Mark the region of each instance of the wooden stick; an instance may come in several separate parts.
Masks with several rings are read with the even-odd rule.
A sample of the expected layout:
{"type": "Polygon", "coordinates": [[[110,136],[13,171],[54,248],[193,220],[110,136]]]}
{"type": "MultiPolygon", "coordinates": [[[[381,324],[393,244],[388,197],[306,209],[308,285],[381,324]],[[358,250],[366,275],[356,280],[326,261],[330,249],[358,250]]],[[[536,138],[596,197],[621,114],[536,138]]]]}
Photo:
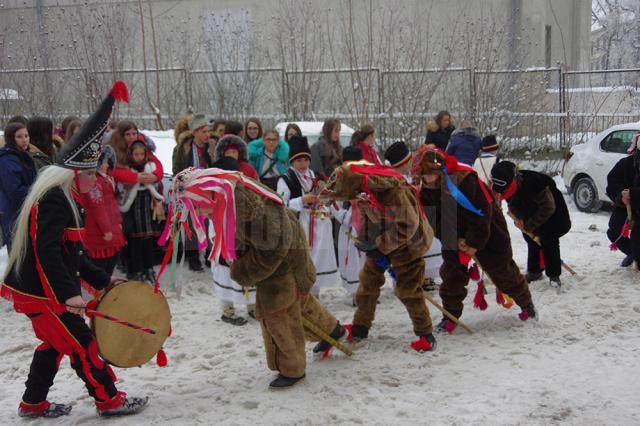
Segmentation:
{"type": "Polygon", "coordinates": [[[327,342],[348,356],[352,356],[353,352],[348,348],[329,335],[319,327],[315,324],[305,317],[303,317],[303,325],[323,340],[327,342]]]}
{"type": "Polygon", "coordinates": [[[449,319],[466,330],[470,334],[474,333],[472,329],[462,322],[462,321],[455,317],[443,307],[439,304],[428,294],[424,293],[425,298],[434,306],[439,310],[449,319]]]}

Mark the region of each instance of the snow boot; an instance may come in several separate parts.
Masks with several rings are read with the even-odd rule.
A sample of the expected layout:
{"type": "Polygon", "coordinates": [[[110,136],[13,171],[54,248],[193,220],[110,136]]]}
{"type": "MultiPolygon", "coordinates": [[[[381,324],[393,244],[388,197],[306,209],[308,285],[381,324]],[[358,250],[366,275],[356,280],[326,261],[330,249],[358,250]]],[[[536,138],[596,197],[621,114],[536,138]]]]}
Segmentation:
{"type": "Polygon", "coordinates": [[[351,341],[356,342],[358,342],[368,338],[368,328],[364,326],[354,324],[352,327],[352,337],[351,341]]]}
{"type": "Polygon", "coordinates": [[[106,409],[97,408],[98,414],[104,417],[112,417],[117,416],[130,415],[135,414],[143,410],[146,406],[148,402],[149,397],[125,397],[122,403],[118,406],[114,408],[110,408],[106,409]]]}
{"type": "Polygon", "coordinates": [[[19,406],[18,413],[19,417],[32,418],[40,417],[49,418],[55,418],[70,414],[72,407],[71,405],[54,403],[50,403],[49,401],[44,401],[38,404],[29,404],[21,402],[19,406]]]}
{"type": "Polygon", "coordinates": [[[281,374],[278,374],[277,378],[272,381],[268,386],[272,389],[277,390],[289,388],[293,386],[307,376],[304,373],[301,377],[295,378],[288,377],[281,374]]]}
{"type": "Polygon", "coordinates": [[[204,270],[202,264],[198,255],[195,255],[188,258],[188,264],[189,270],[196,272],[200,272],[204,270]]]}
{"type": "MultiPolygon", "coordinates": [[[[330,338],[331,337],[339,342],[347,333],[347,329],[342,326],[338,323],[330,334],[330,338]]],[[[324,340],[322,340],[318,343],[317,343],[313,349],[313,353],[322,353],[330,349],[332,345],[324,340]]]]}
{"type": "Polygon", "coordinates": [[[633,256],[629,255],[625,257],[621,263],[621,267],[625,268],[630,266],[633,264],[634,260],[633,256]]]}
{"type": "Polygon", "coordinates": [[[421,352],[435,351],[437,344],[435,337],[431,333],[426,335],[420,336],[419,340],[415,341],[411,343],[411,347],[418,352],[423,353],[421,352]]]}
{"type": "Polygon", "coordinates": [[[527,272],[525,276],[527,283],[531,283],[542,279],[543,275],[542,272],[527,272]]]}
{"type": "Polygon", "coordinates": [[[519,315],[519,318],[523,321],[525,321],[529,319],[534,319],[537,321],[539,320],[539,316],[535,307],[533,303],[532,302],[526,306],[519,315]]]}
{"type": "Polygon", "coordinates": [[[435,328],[436,333],[444,333],[442,332],[452,333],[455,328],[456,328],[457,324],[456,324],[444,316],[442,319],[435,328]]]}

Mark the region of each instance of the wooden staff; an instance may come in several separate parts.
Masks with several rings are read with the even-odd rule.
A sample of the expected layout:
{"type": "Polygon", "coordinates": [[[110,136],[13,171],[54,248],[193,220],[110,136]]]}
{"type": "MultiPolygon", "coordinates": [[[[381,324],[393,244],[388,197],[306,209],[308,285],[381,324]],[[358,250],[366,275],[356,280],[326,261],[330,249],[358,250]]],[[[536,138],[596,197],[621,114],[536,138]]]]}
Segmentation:
{"type": "MultiPolygon", "coordinates": [[[[530,238],[541,248],[542,248],[540,237],[535,235],[534,234],[523,229],[521,231],[530,238]]],[[[567,264],[561,259],[561,266],[566,270],[572,275],[577,275],[577,273],[572,267],[567,264]]],[[[516,216],[515,216],[509,209],[508,214],[514,221],[518,220],[516,216]]]]}
{"type": "Polygon", "coordinates": [[[466,330],[470,334],[474,334],[473,330],[469,327],[463,322],[454,316],[436,301],[427,293],[425,291],[424,295],[425,299],[426,299],[449,319],[466,330]]]}
{"type": "Polygon", "coordinates": [[[305,317],[302,317],[303,325],[323,340],[330,344],[348,356],[352,356],[353,352],[347,347],[332,337],[315,324],[305,317]]]}

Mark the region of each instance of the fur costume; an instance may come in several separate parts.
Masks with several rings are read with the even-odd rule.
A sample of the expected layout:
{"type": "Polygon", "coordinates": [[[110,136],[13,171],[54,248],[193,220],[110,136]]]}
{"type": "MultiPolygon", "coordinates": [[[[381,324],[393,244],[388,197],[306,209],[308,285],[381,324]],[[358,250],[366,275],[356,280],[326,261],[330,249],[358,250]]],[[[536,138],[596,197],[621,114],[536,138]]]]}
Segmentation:
{"type": "Polygon", "coordinates": [[[430,247],[433,237],[433,231],[423,213],[414,189],[396,172],[388,166],[373,166],[366,162],[351,162],[337,168],[321,195],[333,200],[357,200],[357,206],[362,219],[362,223],[358,239],[371,247],[359,276],[360,284],[356,294],[357,307],[352,326],[369,329],[372,325],[381,288],[385,282],[384,271],[375,261],[382,255],[387,256],[396,273],[396,294],[405,306],[412,321],[415,335],[426,336],[432,332],[432,324],[421,288],[424,278],[424,264],[423,255],[430,247]]]}

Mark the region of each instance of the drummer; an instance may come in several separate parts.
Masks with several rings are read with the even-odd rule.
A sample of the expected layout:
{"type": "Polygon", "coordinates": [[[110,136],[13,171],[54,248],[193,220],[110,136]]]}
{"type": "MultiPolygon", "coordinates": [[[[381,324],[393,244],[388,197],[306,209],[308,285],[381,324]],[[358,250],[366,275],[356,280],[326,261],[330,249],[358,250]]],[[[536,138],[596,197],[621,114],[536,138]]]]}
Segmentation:
{"type": "Polygon", "coordinates": [[[18,411],[19,417],[57,417],[69,414],[72,405],[48,402],[47,396],[59,367],[62,356],[67,354],[76,373],[85,383],[89,393],[94,399],[98,414],[102,416],[133,414],[140,411],[147,404],[148,398],[135,398],[118,391],[114,384],[115,376],[110,368],[98,355],[95,339],[83,317],[85,304],[80,291],[80,278],[99,290],[122,281],[110,277],[102,270],[91,264],[82,250],[83,218],[84,211],[79,203],[80,195],[89,192],[95,183],[97,162],[101,149],[100,139],[109,119],[115,100],[128,100],[127,88],[119,81],[96,111],[63,147],[58,156],[56,164],[43,169],[27,197],[18,218],[6,275],[0,292],[3,297],[13,302],[16,312],[26,314],[31,321],[35,336],[43,342],[35,350],[24,392],[18,411]]]}

